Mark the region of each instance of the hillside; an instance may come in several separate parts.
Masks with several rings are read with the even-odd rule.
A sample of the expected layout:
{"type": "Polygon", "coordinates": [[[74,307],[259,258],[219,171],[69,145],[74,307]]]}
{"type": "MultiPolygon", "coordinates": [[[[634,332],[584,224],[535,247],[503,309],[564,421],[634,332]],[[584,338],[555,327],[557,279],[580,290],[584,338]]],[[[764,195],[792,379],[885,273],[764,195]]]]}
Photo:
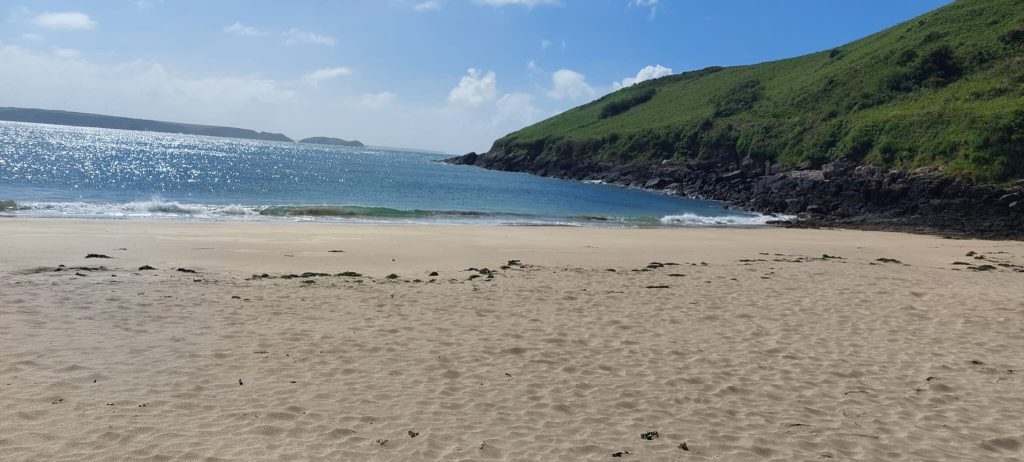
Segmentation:
{"type": "Polygon", "coordinates": [[[351,141],[337,138],[327,137],[311,137],[309,138],[301,139],[299,143],[315,144],[335,146],[356,147],[364,147],[363,143],[357,140],[353,140],[351,141]]]}
{"type": "Polygon", "coordinates": [[[801,57],[746,66],[705,69],[642,82],[496,140],[487,156],[492,167],[528,171],[548,170],[551,165],[625,164],[658,161],[710,161],[723,166],[753,161],[768,171],[771,164],[783,168],[815,168],[835,160],[893,168],[936,167],[983,182],[1001,182],[1024,177],[1024,0],[962,0],[853,43],[801,57]]]}
{"type": "Polygon", "coordinates": [[[187,134],[208,136],[291,142],[292,140],[284,135],[276,133],[258,132],[253,130],[229,127],[213,126],[167,122],[84,113],[53,110],[21,108],[4,107],[0,109],[0,120],[22,122],[129,130],[187,134]]]}

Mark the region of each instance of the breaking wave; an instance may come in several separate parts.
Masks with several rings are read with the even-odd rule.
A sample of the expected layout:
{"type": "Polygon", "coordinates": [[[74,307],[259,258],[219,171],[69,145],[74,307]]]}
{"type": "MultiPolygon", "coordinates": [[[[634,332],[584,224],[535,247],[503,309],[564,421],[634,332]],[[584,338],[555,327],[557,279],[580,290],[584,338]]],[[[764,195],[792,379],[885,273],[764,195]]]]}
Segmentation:
{"type": "Polygon", "coordinates": [[[689,213],[678,215],[669,215],[661,218],[660,223],[668,225],[692,226],[696,227],[709,226],[764,226],[774,221],[781,221],[793,218],[791,217],[764,215],[759,214],[739,215],[703,216],[689,213]]]}
{"type": "Polygon", "coordinates": [[[763,226],[777,220],[786,220],[792,217],[737,213],[709,216],[688,213],[664,216],[616,216],[586,215],[563,217],[484,211],[398,209],[394,208],[347,205],[277,205],[267,206],[192,204],[155,198],[145,201],[117,202],[20,202],[6,211],[16,216],[33,217],[197,220],[222,221],[249,220],[276,221],[323,221],[458,224],[536,226],[702,227],[763,226]]]}

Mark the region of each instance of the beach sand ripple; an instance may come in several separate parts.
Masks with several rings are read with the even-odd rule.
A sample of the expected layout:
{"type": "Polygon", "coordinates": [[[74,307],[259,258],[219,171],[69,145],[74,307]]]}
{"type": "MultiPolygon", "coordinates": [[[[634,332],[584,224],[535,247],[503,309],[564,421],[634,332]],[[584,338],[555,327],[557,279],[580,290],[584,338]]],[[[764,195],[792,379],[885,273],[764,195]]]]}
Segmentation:
{"type": "Polygon", "coordinates": [[[1018,460],[1024,457],[1024,353],[1024,272],[1024,245],[1012,242],[956,241],[896,234],[792,230],[603,230],[223,224],[96,223],[13,220],[0,222],[6,237],[0,296],[0,460],[606,460],[617,454],[624,460],[1018,460]],[[973,272],[953,263],[969,250],[985,256],[997,269],[973,272]],[[107,252],[104,269],[80,271],[86,252],[107,252]],[[346,270],[362,276],[336,276],[346,270]]]}

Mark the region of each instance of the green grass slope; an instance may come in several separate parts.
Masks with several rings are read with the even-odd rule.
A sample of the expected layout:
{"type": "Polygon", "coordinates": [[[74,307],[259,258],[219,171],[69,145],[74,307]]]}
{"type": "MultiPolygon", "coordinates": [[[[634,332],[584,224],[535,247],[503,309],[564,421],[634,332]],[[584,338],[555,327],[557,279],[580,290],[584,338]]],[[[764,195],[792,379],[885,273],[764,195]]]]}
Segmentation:
{"type": "Polygon", "coordinates": [[[962,0],[845,46],[795,58],[740,67],[710,68],[639,83],[496,140],[490,152],[562,161],[623,163],[633,161],[707,159],[729,164],[747,158],[766,163],[818,166],[837,159],[901,168],[941,166],[951,173],[969,174],[984,182],[1024,177],[1024,0],[962,0]]]}

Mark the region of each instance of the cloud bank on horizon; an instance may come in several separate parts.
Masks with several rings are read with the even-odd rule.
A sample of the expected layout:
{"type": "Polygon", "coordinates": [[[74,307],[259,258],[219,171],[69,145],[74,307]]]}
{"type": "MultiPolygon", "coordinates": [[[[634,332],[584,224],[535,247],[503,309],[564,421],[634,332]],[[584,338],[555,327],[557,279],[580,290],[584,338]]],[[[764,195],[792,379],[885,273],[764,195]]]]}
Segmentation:
{"type": "Polygon", "coordinates": [[[713,1],[641,0],[409,0],[333,2],[292,5],[269,1],[227,0],[203,5],[199,16],[196,4],[147,0],[95,4],[56,0],[39,9],[33,2],[0,0],[0,106],[39,107],[184,122],[238,126],[302,137],[320,135],[360,139],[371,144],[437,149],[455,153],[486,150],[497,137],[619,89],[684,70],[775,59],[834,46],[939,6],[945,0],[908,0],[896,8],[883,0],[866,0],[888,13],[878,17],[850,11],[872,10],[869,5],[829,7],[810,0],[802,3],[803,15],[794,15],[792,5],[755,6],[738,13],[713,1]],[[753,37],[774,19],[771,35],[753,37]],[[786,28],[786,20],[806,26],[786,28]]]}

